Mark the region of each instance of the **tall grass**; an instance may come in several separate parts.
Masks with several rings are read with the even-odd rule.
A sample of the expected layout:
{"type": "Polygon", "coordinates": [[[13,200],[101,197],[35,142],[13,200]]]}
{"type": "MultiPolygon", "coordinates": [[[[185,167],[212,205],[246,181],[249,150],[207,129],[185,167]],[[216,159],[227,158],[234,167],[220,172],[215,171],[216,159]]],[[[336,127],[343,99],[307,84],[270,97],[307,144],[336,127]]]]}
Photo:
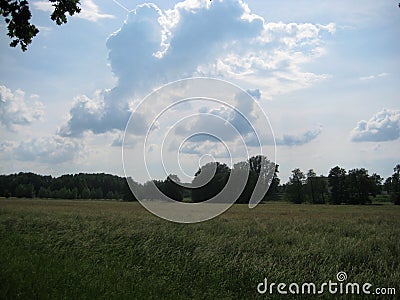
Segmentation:
{"type": "MultiPolygon", "coordinates": [[[[137,203],[10,199],[0,201],[0,299],[20,298],[57,299],[133,299],[253,299],[262,296],[257,293],[256,285],[266,277],[269,282],[311,282],[320,283],[335,279],[339,270],[348,273],[348,281],[361,283],[370,282],[375,287],[395,287],[400,294],[400,208],[392,205],[364,206],[295,205],[280,203],[268,203],[251,210],[244,205],[236,205],[222,215],[210,221],[196,224],[177,224],[165,221],[153,216],[137,203]]],[[[280,298],[276,293],[268,299],[280,298]]],[[[396,299],[396,296],[386,296],[385,299],[396,299]]],[[[321,296],[329,299],[329,293],[321,296]]]]}

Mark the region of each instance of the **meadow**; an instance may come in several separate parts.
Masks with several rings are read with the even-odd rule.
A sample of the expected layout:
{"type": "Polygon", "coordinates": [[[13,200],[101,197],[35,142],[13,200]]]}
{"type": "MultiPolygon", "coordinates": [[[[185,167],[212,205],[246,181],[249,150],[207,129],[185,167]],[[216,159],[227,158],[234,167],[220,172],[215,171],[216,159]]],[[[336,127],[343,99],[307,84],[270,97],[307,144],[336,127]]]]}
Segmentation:
{"type": "MultiPolygon", "coordinates": [[[[260,205],[253,209],[248,209],[246,205],[236,205],[220,216],[210,221],[194,224],[176,224],[157,218],[148,212],[136,202],[17,199],[0,199],[0,299],[243,299],[302,299],[306,296],[257,294],[257,284],[267,278],[269,282],[299,283],[308,282],[321,283],[329,280],[336,281],[336,274],[341,271],[347,272],[349,282],[370,283],[375,287],[394,287],[400,294],[400,207],[389,204],[363,206],[335,205],[297,205],[278,202],[260,205]]],[[[339,296],[323,293],[319,299],[335,299],[339,296]]],[[[396,299],[396,295],[386,295],[379,299],[396,299]]],[[[380,298],[375,295],[366,299],[380,298]]],[[[344,298],[360,298],[355,296],[348,296],[344,298]]]]}

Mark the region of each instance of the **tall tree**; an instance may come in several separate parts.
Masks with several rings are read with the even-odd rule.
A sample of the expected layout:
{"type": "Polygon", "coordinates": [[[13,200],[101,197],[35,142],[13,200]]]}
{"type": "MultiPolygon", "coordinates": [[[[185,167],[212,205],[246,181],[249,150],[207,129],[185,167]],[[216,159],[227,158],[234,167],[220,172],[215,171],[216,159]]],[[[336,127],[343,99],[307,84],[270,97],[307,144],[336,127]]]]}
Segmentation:
{"type": "Polygon", "coordinates": [[[383,179],[379,174],[373,173],[370,177],[371,190],[371,194],[375,197],[376,195],[381,194],[382,190],[382,183],[383,179]]]}
{"type": "Polygon", "coordinates": [[[315,188],[316,199],[316,203],[322,204],[327,202],[328,198],[328,178],[321,175],[315,178],[315,188]]]}
{"type": "Polygon", "coordinates": [[[328,180],[330,188],[330,202],[333,204],[338,204],[345,203],[348,201],[348,197],[346,180],[346,176],[347,174],[345,169],[341,168],[338,165],[330,170],[328,177],[328,180]]]}
{"type": "Polygon", "coordinates": [[[278,177],[279,169],[279,165],[277,164],[275,164],[275,169],[273,177],[268,190],[265,196],[265,200],[275,200],[279,199],[278,196],[279,192],[280,178],[278,177]]]}
{"type": "Polygon", "coordinates": [[[165,180],[163,183],[161,188],[161,192],[168,197],[176,201],[182,201],[183,199],[183,189],[181,185],[179,184],[180,180],[178,176],[174,174],[170,174],[165,180]]]}
{"type": "Polygon", "coordinates": [[[254,189],[258,180],[265,187],[269,187],[265,194],[263,200],[265,201],[271,199],[275,197],[277,193],[277,188],[280,182],[278,175],[279,171],[279,165],[275,164],[276,163],[270,161],[266,156],[261,155],[257,155],[250,158],[248,161],[250,169],[250,177],[254,185],[251,187],[254,189]]]}
{"type": "Polygon", "coordinates": [[[307,173],[306,185],[308,194],[311,201],[310,202],[314,204],[314,203],[318,202],[316,200],[316,174],[314,170],[312,169],[310,169],[307,173]]]}
{"type": "Polygon", "coordinates": [[[294,203],[299,204],[304,202],[305,200],[305,195],[304,190],[305,180],[306,176],[304,174],[300,169],[296,168],[296,169],[292,170],[292,175],[293,176],[289,177],[289,181],[286,186],[286,194],[289,200],[294,203]]]}
{"type": "Polygon", "coordinates": [[[370,203],[369,195],[372,190],[372,181],[368,175],[368,171],[363,168],[355,169],[349,170],[347,180],[348,178],[348,188],[349,194],[348,203],[353,204],[365,204],[370,203]]]}
{"type": "Polygon", "coordinates": [[[243,178],[247,176],[247,182],[244,188],[241,186],[237,185],[232,188],[236,189],[231,193],[240,196],[236,199],[236,203],[242,204],[245,203],[249,203],[252,194],[258,178],[257,173],[253,170],[250,169],[250,165],[248,161],[242,161],[237,163],[233,167],[231,174],[234,175],[240,176],[243,178]]]}
{"type": "Polygon", "coordinates": [[[220,193],[225,186],[229,178],[230,168],[225,164],[217,162],[211,162],[201,167],[195,174],[195,176],[191,184],[198,187],[192,189],[192,202],[200,202],[208,200],[214,197],[220,193]]]}
{"type": "Polygon", "coordinates": [[[397,164],[395,168],[394,167],[394,172],[392,176],[388,178],[385,182],[385,187],[388,192],[390,195],[392,200],[395,205],[400,205],[400,164],[397,164]]]}

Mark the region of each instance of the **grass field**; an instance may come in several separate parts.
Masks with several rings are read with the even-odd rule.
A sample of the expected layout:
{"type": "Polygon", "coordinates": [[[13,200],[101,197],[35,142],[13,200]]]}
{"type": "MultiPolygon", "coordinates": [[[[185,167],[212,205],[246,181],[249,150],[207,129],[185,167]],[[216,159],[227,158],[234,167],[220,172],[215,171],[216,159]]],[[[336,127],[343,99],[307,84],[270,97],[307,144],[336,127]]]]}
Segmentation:
{"type": "MultiPolygon", "coordinates": [[[[393,205],[352,206],[296,205],[281,203],[268,203],[251,210],[244,205],[236,205],[219,217],[207,222],[187,225],[168,222],[153,216],[136,203],[52,200],[0,199],[0,299],[149,299],[264,299],[299,299],[299,296],[261,295],[257,294],[257,284],[266,277],[269,282],[299,283],[308,282],[321,283],[329,280],[336,281],[336,274],[341,270],[348,274],[348,282],[371,283],[375,287],[396,287],[396,296],[386,296],[379,299],[398,299],[400,291],[400,208],[393,205]]],[[[337,298],[325,292],[320,298],[337,298]]]]}

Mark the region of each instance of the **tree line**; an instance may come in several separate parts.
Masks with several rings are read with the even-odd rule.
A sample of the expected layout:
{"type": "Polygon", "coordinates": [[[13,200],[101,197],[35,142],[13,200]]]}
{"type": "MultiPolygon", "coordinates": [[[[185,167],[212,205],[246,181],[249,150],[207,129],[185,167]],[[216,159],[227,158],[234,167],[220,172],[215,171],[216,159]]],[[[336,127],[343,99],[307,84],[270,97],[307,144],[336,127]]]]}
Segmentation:
{"type": "MultiPolygon", "coordinates": [[[[216,202],[230,202],[232,197],[239,195],[235,203],[248,203],[259,179],[262,185],[270,187],[264,196],[263,201],[275,199],[278,193],[278,187],[280,183],[278,176],[278,166],[271,162],[265,156],[259,155],[250,158],[246,161],[236,163],[231,169],[226,164],[218,162],[210,162],[201,167],[194,175],[192,182],[182,184],[178,176],[173,174],[169,175],[165,180],[155,180],[147,182],[143,184],[138,183],[129,178],[130,184],[135,189],[135,196],[141,199],[160,199],[160,191],[169,198],[177,201],[198,202],[202,202],[210,199],[220,194],[228,183],[230,177],[234,178],[230,185],[235,189],[225,193],[225,197],[217,197],[216,202]],[[237,178],[242,178],[247,179],[239,184],[237,178]]],[[[166,200],[167,198],[161,197],[166,200]]]]}
{"type": "Polygon", "coordinates": [[[396,204],[400,205],[400,164],[394,168],[394,173],[384,181],[382,177],[375,173],[369,175],[368,170],[363,168],[346,170],[338,166],[332,168],[327,176],[317,176],[313,169],[308,170],[306,174],[297,168],[293,170],[288,182],[282,185],[278,176],[279,166],[271,162],[264,156],[260,155],[252,157],[246,161],[237,163],[231,168],[221,162],[211,162],[198,169],[191,183],[182,185],[177,175],[170,174],[165,180],[154,180],[141,184],[128,178],[130,185],[134,187],[135,195],[133,195],[125,178],[104,173],[92,174],[81,173],[56,177],[21,172],[17,174],[0,175],[0,197],[45,198],[76,199],[116,199],[128,201],[134,201],[138,199],[152,199],[160,197],[159,190],[168,197],[178,201],[199,202],[205,201],[221,193],[231,177],[243,175],[247,178],[244,185],[232,185],[238,189],[227,195],[240,195],[235,203],[249,203],[258,181],[264,186],[270,186],[262,201],[277,200],[286,200],[294,203],[331,204],[371,204],[371,198],[384,193],[396,204]]]}
{"type": "Polygon", "coordinates": [[[326,203],[335,204],[371,204],[371,197],[376,197],[384,192],[389,195],[394,204],[400,205],[400,164],[394,168],[394,173],[383,182],[383,178],[374,172],[371,176],[365,168],[360,168],[352,169],[347,171],[339,166],[333,167],[329,172],[328,176],[317,176],[313,169],[310,169],[305,175],[301,170],[297,168],[293,170],[288,183],[282,186],[286,199],[294,203],[302,203],[306,202],[316,204],[322,204],[326,203]]]}
{"type": "Polygon", "coordinates": [[[246,172],[247,180],[246,185],[237,202],[242,203],[248,203],[255,185],[260,175],[265,176],[263,169],[273,168],[271,176],[271,184],[265,199],[268,197],[272,199],[276,193],[279,183],[278,168],[265,157],[260,155],[251,158],[247,161],[235,164],[232,170],[225,164],[218,162],[209,163],[203,166],[196,172],[192,183],[181,185],[178,176],[171,174],[164,180],[154,180],[142,184],[128,178],[130,185],[134,187],[135,195],[133,195],[125,178],[102,173],[98,174],[88,174],[82,173],[71,175],[63,175],[59,177],[45,176],[32,173],[21,172],[17,174],[0,175],[0,197],[41,198],[82,199],[117,199],[129,201],[140,199],[152,199],[157,198],[161,195],[153,187],[168,197],[178,201],[185,201],[199,202],[207,200],[218,194],[225,186],[232,172],[246,172]],[[198,186],[199,181],[204,180],[205,174],[209,174],[213,172],[207,184],[197,188],[192,188],[192,184],[198,186]]]}
{"type": "Polygon", "coordinates": [[[86,174],[82,173],[71,175],[63,175],[59,177],[45,176],[36,174],[29,172],[27,173],[21,172],[17,174],[0,175],[0,196],[4,197],[41,198],[79,199],[120,199],[130,201],[135,200],[130,190],[125,178],[117,176],[102,173],[96,174],[86,174]]]}
{"type": "Polygon", "coordinates": [[[317,176],[313,169],[308,170],[306,175],[299,169],[294,169],[288,183],[283,187],[287,200],[296,203],[302,203],[306,202],[316,204],[330,203],[333,204],[371,204],[371,198],[381,194],[383,187],[382,183],[383,179],[380,175],[376,174],[369,175],[367,170],[363,168],[357,169],[353,169],[348,171],[338,166],[330,170],[328,176],[317,176]]]}

